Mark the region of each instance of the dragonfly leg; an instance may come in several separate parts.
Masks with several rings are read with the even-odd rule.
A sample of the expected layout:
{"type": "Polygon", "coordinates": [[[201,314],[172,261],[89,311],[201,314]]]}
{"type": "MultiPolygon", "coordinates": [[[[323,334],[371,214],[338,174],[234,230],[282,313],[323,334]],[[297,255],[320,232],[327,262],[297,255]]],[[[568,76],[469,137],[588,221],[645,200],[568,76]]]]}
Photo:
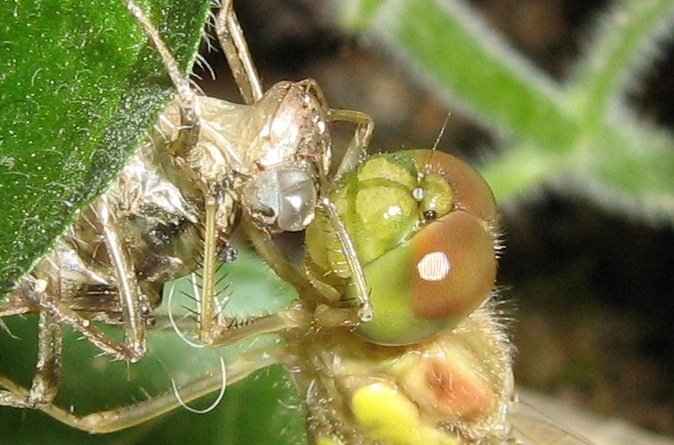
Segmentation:
{"type": "Polygon", "coordinates": [[[271,315],[248,318],[227,320],[222,318],[214,320],[209,324],[206,337],[201,338],[204,345],[208,347],[218,347],[227,346],[249,338],[264,334],[286,332],[309,324],[313,318],[312,314],[306,310],[298,303],[271,315]]]}
{"type": "Polygon", "coordinates": [[[199,120],[199,113],[196,104],[196,94],[189,80],[182,72],[177,61],[171,51],[162,38],[158,30],[140,6],[133,0],[123,0],[132,15],[142,27],[164,63],[167,72],[178,93],[181,115],[181,129],[177,143],[183,153],[189,152],[191,148],[195,146],[199,138],[200,129],[199,120]]]}
{"type": "Polygon", "coordinates": [[[189,104],[193,104],[195,93],[191,86],[189,81],[183,74],[178,63],[170,50],[162,38],[158,30],[140,6],[133,0],[124,0],[128,9],[137,22],[141,25],[152,44],[155,47],[164,63],[168,74],[177,91],[182,103],[189,104]]]}
{"type": "Polygon", "coordinates": [[[279,277],[293,286],[297,291],[303,301],[313,304],[314,316],[317,324],[324,327],[349,326],[356,326],[362,322],[361,316],[353,311],[353,307],[345,308],[341,307],[339,292],[329,285],[318,280],[310,280],[309,276],[299,269],[286,258],[268,234],[260,230],[250,221],[244,217],[240,223],[251,242],[266,264],[270,266],[279,277]]]}
{"type": "MultiPolygon", "coordinates": [[[[63,423],[77,429],[96,434],[109,433],[132,427],[148,421],[179,407],[184,404],[221,389],[224,384],[232,384],[246,377],[257,370],[282,362],[284,356],[282,348],[272,349],[268,348],[247,353],[240,356],[234,361],[226,366],[226,375],[218,372],[207,374],[179,388],[180,401],[173,390],[140,402],[114,409],[96,412],[82,416],[78,416],[58,406],[51,404],[39,407],[42,411],[63,423]]],[[[8,391],[0,391],[0,405],[3,401],[6,393],[21,399],[26,399],[31,391],[17,384],[6,376],[0,374],[0,387],[6,387],[8,391]]]]}
{"type": "Polygon", "coordinates": [[[206,197],[205,202],[204,246],[203,259],[203,269],[202,288],[199,297],[199,317],[200,339],[204,344],[208,344],[212,340],[210,329],[216,318],[215,315],[216,308],[215,299],[216,297],[215,292],[217,265],[216,243],[217,239],[216,228],[216,221],[217,203],[215,197],[211,195],[206,197]]]}
{"type": "Polygon", "coordinates": [[[0,405],[24,408],[34,408],[50,404],[57,394],[61,365],[63,336],[62,325],[67,324],[84,335],[88,340],[100,349],[118,359],[136,361],[145,353],[145,322],[142,317],[141,300],[135,276],[111,219],[106,197],[98,201],[96,209],[103,229],[102,233],[115,271],[115,281],[117,282],[123,310],[122,318],[125,330],[125,343],[121,343],[108,335],[86,318],[60,300],[60,294],[46,290],[44,280],[26,280],[18,296],[10,297],[1,310],[3,315],[12,315],[31,312],[38,313],[38,359],[30,390],[27,394],[18,393],[5,385],[6,390],[0,392],[0,405]]]}
{"type": "Polygon", "coordinates": [[[234,343],[242,339],[263,333],[274,332],[291,329],[301,324],[306,314],[301,308],[289,308],[277,314],[253,319],[229,321],[223,318],[218,312],[215,293],[217,269],[218,265],[216,247],[218,239],[216,231],[216,217],[217,207],[216,200],[212,195],[205,199],[205,220],[202,287],[199,297],[199,334],[201,342],[208,347],[221,346],[234,343]]]}
{"type": "Polygon", "coordinates": [[[32,313],[37,313],[40,307],[30,300],[20,296],[10,293],[0,304],[0,327],[2,327],[2,318],[14,315],[22,315],[32,313]]]}
{"type": "Polygon", "coordinates": [[[241,222],[241,226],[244,230],[248,238],[267,265],[272,268],[277,275],[283,280],[293,285],[302,299],[312,301],[318,304],[328,301],[333,301],[339,298],[338,291],[327,285],[323,288],[317,288],[309,279],[306,274],[288,260],[275,243],[269,234],[261,230],[248,218],[244,215],[241,222]]]}
{"type": "Polygon", "coordinates": [[[327,215],[340,242],[348,268],[356,290],[356,309],[358,318],[362,322],[366,322],[371,321],[374,315],[372,305],[370,301],[370,292],[364,274],[363,269],[357,254],[354,243],[337,211],[336,207],[329,198],[326,197],[321,200],[321,206],[327,215]]]}
{"type": "Polygon", "coordinates": [[[68,302],[62,301],[59,294],[45,289],[46,283],[42,280],[27,280],[19,293],[24,301],[31,301],[31,311],[39,314],[40,355],[46,358],[56,353],[60,354],[60,326],[66,324],[79,332],[93,344],[104,352],[119,360],[137,361],[145,353],[145,330],[147,322],[144,315],[150,311],[149,302],[140,292],[135,272],[128,257],[128,253],[119,235],[106,195],[102,195],[94,205],[93,209],[100,225],[102,237],[113,267],[113,274],[119,297],[119,304],[122,309],[121,319],[125,334],[124,343],[111,337],[97,326],[88,318],[71,307],[68,302]],[[52,349],[57,352],[50,352],[49,344],[55,345],[52,349]]]}

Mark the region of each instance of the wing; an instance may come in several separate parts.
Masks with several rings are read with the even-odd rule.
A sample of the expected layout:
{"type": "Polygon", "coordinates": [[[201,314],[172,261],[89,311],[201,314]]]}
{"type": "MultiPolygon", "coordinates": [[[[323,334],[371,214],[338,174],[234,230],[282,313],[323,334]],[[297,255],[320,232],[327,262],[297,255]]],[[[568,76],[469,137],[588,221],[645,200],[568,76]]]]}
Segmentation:
{"type": "Polygon", "coordinates": [[[520,445],[593,445],[592,443],[572,432],[536,411],[529,405],[519,402],[514,402],[511,407],[510,414],[510,420],[512,428],[511,432],[513,444],[520,445]]]}

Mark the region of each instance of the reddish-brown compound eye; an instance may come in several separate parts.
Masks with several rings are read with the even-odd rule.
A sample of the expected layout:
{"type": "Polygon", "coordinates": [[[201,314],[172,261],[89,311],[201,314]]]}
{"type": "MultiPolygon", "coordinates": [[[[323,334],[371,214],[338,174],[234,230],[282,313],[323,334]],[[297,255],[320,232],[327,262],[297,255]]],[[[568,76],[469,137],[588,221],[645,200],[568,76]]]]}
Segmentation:
{"type": "Polygon", "coordinates": [[[496,277],[496,260],[494,248],[494,240],[485,223],[474,216],[462,211],[454,211],[425,227],[416,234],[412,241],[414,274],[410,293],[412,311],[419,317],[430,320],[460,320],[478,307],[488,298],[496,277]]]}

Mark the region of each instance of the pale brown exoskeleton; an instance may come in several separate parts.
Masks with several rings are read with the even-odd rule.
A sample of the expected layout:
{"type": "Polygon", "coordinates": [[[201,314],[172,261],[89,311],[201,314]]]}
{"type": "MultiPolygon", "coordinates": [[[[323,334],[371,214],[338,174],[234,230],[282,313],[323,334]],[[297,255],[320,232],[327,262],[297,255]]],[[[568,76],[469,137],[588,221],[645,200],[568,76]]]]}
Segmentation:
{"type": "MultiPolygon", "coordinates": [[[[71,326],[105,353],[119,360],[138,361],[146,351],[146,329],[156,321],[152,311],[160,304],[163,284],[203,267],[198,329],[202,343],[213,346],[230,341],[229,326],[216,316],[214,288],[216,266],[233,259],[236,252],[227,240],[241,219],[248,231],[269,234],[304,229],[313,219],[317,206],[329,205],[323,193],[331,165],[330,124],[341,121],[357,127],[337,176],[354,167],[367,147],[374,124],[365,113],[329,109],[318,85],[312,80],[278,83],[264,93],[230,1],[224,1],[214,26],[245,103],[241,105],[200,95],[182,75],[175,60],[152,23],[133,0],[125,0],[126,6],[159,52],[178,94],[161,114],[153,132],[102,196],[80,211],[80,215],[28,275],[21,279],[0,303],[0,317],[36,313],[39,317],[39,349],[36,371],[29,394],[12,389],[12,382],[0,383],[0,405],[22,408],[36,408],[51,404],[57,392],[62,350],[62,324],[71,326]],[[124,337],[122,342],[104,333],[95,322],[122,326],[124,337]]],[[[356,311],[364,321],[372,317],[363,283],[356,311]]],[[[341,223],[336,215],[332,219],[338,227],[341,223]]]]}

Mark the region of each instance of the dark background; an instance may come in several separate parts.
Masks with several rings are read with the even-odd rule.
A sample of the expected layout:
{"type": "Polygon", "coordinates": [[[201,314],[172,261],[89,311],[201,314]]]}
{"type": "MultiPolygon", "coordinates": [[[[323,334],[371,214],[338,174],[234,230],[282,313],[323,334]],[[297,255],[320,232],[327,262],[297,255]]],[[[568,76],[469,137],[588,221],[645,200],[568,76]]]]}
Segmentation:
{"type": "MultiPolygon", "coordinates": [[[[643,428],[674,436],[674,332],[672,328],[674,273],[674,236],[671,227],[630,219],[624,214],[608,212],[581,198],[542,188],[503,209],[503,231],[507,248],[502,258],[499,281],[518,350],[516,376],[519,384],[551,394],[604,415],[624,417],[643,428]]],[[[432,147],[449,112],[453,113],[438,148],[460,155],[479,167],[480,160],[501,149],[497,139],[452,108],[435,100],[415,79],[414,72],[367,37],[344,36],[337,28],[327,2],[311,0],[249,0],[236,2],[235,6],[266,87],[281,79],[316,78],[333,108],[355,109],[370,114],[376,122],[376,134],[370,152],[432,147]]],[[[476,0],[472,2],[491,26],[500,30],[506,39],[540,68],[561,81],[571,70],[607,2],[548,0],[476,0]]],[[[644,74],[642,83],[632,91],[630,101],[641,116],[671,128],[674,117],[674,87],[671,45],[662,45],[662,58],[644,74]]],[[[216,84],[204,72],[202,85],[210,94],[238,98],[229,79],[222,75],[216,84]]],[[[203,53],[216,73],[228,72],[220,54],[203,53]]]]}

